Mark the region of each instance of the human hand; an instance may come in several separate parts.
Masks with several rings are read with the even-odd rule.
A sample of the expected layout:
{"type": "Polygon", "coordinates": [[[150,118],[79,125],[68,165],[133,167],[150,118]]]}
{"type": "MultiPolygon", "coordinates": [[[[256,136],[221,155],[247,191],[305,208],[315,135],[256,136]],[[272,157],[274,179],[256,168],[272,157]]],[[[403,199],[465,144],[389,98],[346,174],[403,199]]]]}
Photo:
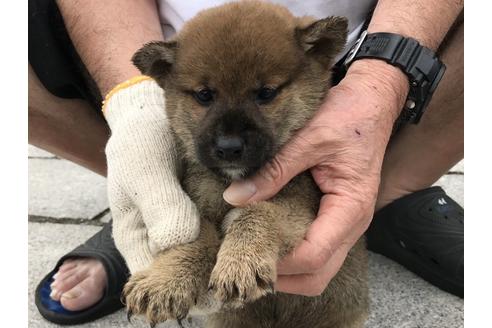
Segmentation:
{"type": "Polygon", "coordinates": [[[138,77],[119,88],[115,88],[116,92],[110,93],[105,102],[104,112],[112,133],[106,148],[108,175],[108,196],[113,217],[113,235],[117,247],[124,257],[131,272],[133,273],[147,267],[153,260],[152,254],[157,250],[163,250],[175,245],[190,242],[197,238],[199,231],[199,216],[195,205],[182,189],[178,178],[177,165],[177,151],[165,110],[165,102],[163,90],[150,78],[138,77]]]}
{"type": "Polygon", "coordinates": [[[250,179],[233,183],[224,193],[224,199],[232,205],[240,206],[268,199],[274,195],[295,176],[309,168],[314,179],[323,194],[317,218],[313,221],[302,242],[278,264],[278,278],[275,289],[282,292],[313,296],[321,294],[342,265],[347,253],[367,228],[373,215],[379,185],[382,162],[393,124],[404,103],[408,89],[407,78],[396,68],[378,60],[361,60],[353,63],[344,80],[330,90],[323,104],[312,120],[289,141],[272,160],[250,179]]]}

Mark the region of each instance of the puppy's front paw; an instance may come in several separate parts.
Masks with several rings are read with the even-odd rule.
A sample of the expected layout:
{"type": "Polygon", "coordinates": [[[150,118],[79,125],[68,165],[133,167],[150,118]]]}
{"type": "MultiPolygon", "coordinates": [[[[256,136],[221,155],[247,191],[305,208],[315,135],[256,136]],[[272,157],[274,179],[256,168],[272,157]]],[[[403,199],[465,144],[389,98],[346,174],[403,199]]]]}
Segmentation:
{"type": "Polygon", "coordinates": [[[228,254],[226,253],[219,255],[217,262],[212,272],[209,284],[209,290],[211,290],[217,301],[237,307],[241,306],[246,302],[251,302],[274,291],[273,285],[276,278],[276,265],[275,260],[253,254],[228,254]]]}
{"type": "Polygon", "coordinates": [[[132,275],[124,288],[123,294],[125,299],[129,319],[134,315],[143,315],[152,326],[170,319],[175,319],[179,322],[187,316],[190,308],[196,304],[198,295],[197,289],[185,279],[183,277],[159,274],[150,269],[132,275]]]}

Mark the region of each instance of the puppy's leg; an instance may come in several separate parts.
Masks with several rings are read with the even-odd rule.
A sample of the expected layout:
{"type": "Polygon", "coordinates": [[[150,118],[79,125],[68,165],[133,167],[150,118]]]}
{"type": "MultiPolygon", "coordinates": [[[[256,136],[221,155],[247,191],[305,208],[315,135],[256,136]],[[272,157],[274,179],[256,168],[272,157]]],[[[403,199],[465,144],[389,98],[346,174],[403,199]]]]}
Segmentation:
{"type": "Polygon", "coordinates": [[[228,310],[226,306],[223,311],[209,317],[207,328],[227,327],[232,328],[254,327],[265,328],[309,328],[313,327],[326,328],[361,328],[367,316],[368,306],[366,252],[363,240],[360,240],[350,252],[343,266],[323,294],[317,297],[305,297],[280,293],[260,299],[252,303],[246,303],[257,299],[271,291],[268,287],[276,278],[275,268],[277,260],[292,250],[302,239],[315,216],[315,206],[306,202],[301,204],[290,199],[275,200],[275,204],[265,202],[244,208],[231,210],[224,221],[225,237],[218,254],[217,261],[211,276],[210,283],[216,297],[228,305],[242,306],[238,309],[228,310]]]}
{"type": "Polygon", "coordinates": [[[369,302],[366,273],[367,267],[367,254],[364,241],[360,240],[350,252],[344,264],[339,272],[330,283],[322,295],[314,297],[306,297],[297,295],[278,293],[264,297],[252,303],[246,303],[243,307],[236,309],[225,309],[210,316],[207,321],[206,328],[246,328],[250,327],[263,328],[363,328],[369,309],[369,302]]]}
{"type": "Polygon", "coordinates": [[[151,326],[169,319],[175,319],[179,321],[186,317],[191,307],[193,307],[206,296],[208,282],[218,249],[220,243],[214,226],[206,220],[202,220],[198,239],[191,243],[180,245],[159,254],[150,267],[131,276],[124,289],[124,295],[129,316],[134,315],[145,315],[151,326]]]}
{"type": "Polygon", "coordinates": [[[223,222],[224,239],[217,256],[217,262],[212,272],[209,286],[217,300],[233,306],[240,306],[245,302],[251,302],[273,291],[273,286],[276,279],[276,264],[280,254],[284,254],[296,244],[304,235],[306,227],[315,215],[312,213],[307,215],[308,210],[303,216],[298,209],[294,212],[282,205],[270,202],[262,202],[243,208],[236,208],[230,211],[223,222]],[[292,229],[282,229],[281,224],[289,226],[291,220],[302,222],[302,228],[296,227],[292,229]],[[287,236],[285,231],[289,231],[287,236]]]}

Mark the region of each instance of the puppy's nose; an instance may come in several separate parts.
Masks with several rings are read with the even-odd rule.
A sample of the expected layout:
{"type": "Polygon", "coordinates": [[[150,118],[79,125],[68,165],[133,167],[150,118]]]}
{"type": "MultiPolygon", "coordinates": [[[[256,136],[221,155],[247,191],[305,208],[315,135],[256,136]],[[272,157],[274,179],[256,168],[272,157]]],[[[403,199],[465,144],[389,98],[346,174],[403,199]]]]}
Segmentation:
{"type": "Polygon", "coordinates": [[[217,157],[223,160],[230,161],[239,159],[243,153],[244,145],[242,138],[235,136],[221,136],[216,139],[216,144],[215,151],[217,157]]]}

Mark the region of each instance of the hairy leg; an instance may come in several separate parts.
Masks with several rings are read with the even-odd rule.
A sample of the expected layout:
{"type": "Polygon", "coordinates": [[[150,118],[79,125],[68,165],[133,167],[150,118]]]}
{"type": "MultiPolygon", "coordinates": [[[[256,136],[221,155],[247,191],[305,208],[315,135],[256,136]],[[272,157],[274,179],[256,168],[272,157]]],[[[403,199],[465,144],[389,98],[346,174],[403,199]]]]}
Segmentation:
{"type": "Polygon", "coordinates": [[[464,156],[464,138],[463,133],[464,125],[463,106],[464,108],[463,95],[464,86],[463,79],[463,65],[464,52],[463,45],[464,37],[463,32],[464,24],[460,21],[450,32],[445,43],[440,50],[440,57],[447,66],[447,70],[426,112],[418,125],[408,125],[397,134],[388,146],[383,165],[380,189],[376,210],[407,194],[429,187],[444,174],[464,156]]]}
{"type": "Polygon", "coordinates": [[[324,293],[315,297],[309,297],[281,293],[273,294],[273,286],[276,279],[276,264],[279,259],[293,248],[303,237],[315,214],[313,207],[298,201],[302,197],[296,197],[277,202],[261,202],[246,207],[232,209],[226,216],[222,226],[225,235],[218,254],[216,263],[211,276],[209,286],[216,299],[224,302],[226,307],[222,311],[210,316],[207,321],[207,328],[226,327],[235,328],[258,327],[294,327],[298,328],[307,327],[331,328],[336,327],[362,327],[367,312],[368,298],[366,279],[367,264],[365,243],[361,239],[352,249],[339,272],[330,283],[324,293]]]}
{"type": "MultiPolygon", "coordinates": [[[[104,148],[109,135],[109,131],[103,119],[97,115],[87,102],[76,99],[64,99],[56,97],[47,91],[29,65],[28,87],[29,97],[28,101],[29,137],[29,143],[53,153],[58,156],[68,159],[102,175],[106,175],[106,163],[104,148]]],[[[79,259],[70,259],[64,262],[55,275],[53,284],[51,297],[55,300],[60,301],[66,309],[75,311],[87,308],[98,302],[103,295],[106,284],[106,273],[102,264],[98,260],[85,258],[79,259]]]]}
{"type": "Polygon", "coordinates": [[[43,149],[74,162],[102,175],[106,175],[106,161],[104,149],[109,137],[109,129],[103,118],[94,111],[87,102],[79,99],[62,99],[51,94],[42,84],[29,65],[28,86],[28,118],[29,130],[28,135],[29,143],[43,149]]]}

